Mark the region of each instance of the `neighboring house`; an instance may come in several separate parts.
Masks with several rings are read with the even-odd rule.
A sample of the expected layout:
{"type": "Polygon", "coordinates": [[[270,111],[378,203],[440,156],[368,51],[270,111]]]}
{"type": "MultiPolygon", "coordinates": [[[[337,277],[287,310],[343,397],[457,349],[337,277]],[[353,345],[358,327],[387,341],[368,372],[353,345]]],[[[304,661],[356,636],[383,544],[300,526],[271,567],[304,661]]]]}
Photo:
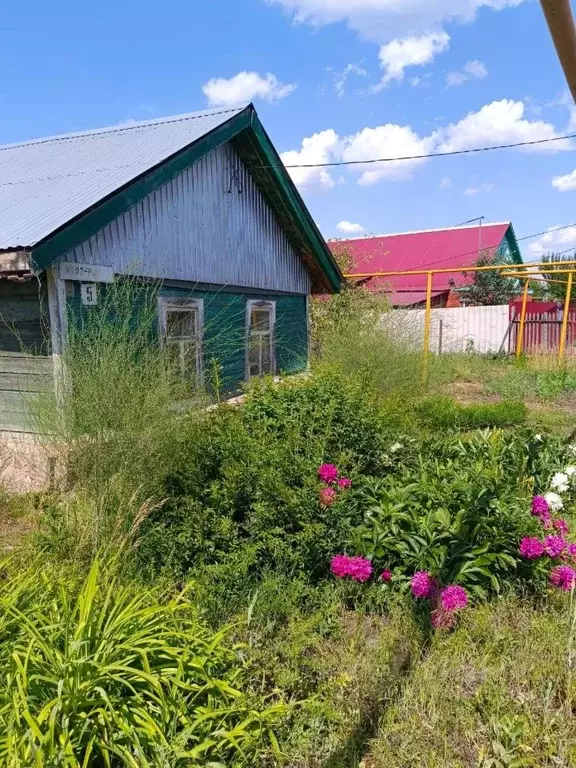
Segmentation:
{"type": "Polygon", "coordinates": [[[219,360],[225,389],[232,390],[250,376],[302,370],[308,359],[308,300],[311,293],[338,292],[342,281],[341,272],[260,122],[252,105],[241,109],[208,111],[0,146],[0,429],[26,430],[26,392],[41,390],[54,382],[53,357],[61,352],[71,312],[81,317],[100,298],[111,280],[126,275],[159,282],[158,331],[181,352],[181,375],[195,382],[214,355],[219,360]]]}
{"type": "MultiPolygon", "coordinates": [[[[432,302],[435,307],[459,306],[465,294],[465,286],[472,281],[471,273],[464,274],[465,268],[475,265],[480,257],[507,259],[515,263],[523,263],[513,228],[509,222],[419,231],[334,241],[329,241],[328,245],[336,256],[345,256],[345,261],[350,262],[350,272],[354,274],[399,271],[456,268],[463,268],[461,273],[436,273],[433,278],[432,302]]],[[[370,290],[388,293],[392,306],[401,307],[417,307],[425,304],[427,275],[402,275],[369,279],[366,283],[370,290]]]]}

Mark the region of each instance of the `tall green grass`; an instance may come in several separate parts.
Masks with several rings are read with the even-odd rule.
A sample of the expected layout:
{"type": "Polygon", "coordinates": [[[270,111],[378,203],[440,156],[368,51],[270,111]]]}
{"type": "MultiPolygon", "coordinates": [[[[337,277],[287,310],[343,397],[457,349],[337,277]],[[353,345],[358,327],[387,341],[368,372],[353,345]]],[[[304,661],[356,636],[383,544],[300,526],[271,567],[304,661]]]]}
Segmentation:
{"type": "Polygon", "coordinates": [[[0,680],[0,764],[17,768],[26,766],[80,768],[103,766],[125,766],[131,768],[222,765],[253,765],[258,750],[265,749],[272,725],[283,711],[282,705],[254,708],[242,691],[247,674],[238,652],[226,640],[226,631],[213,632],[205,628],[198,620],[185,592],[166,599],[158,590],[145,590],[119,580],[113,567],[104,568],[96,558],[84,580],[78,583],[36,563],[0,584],[0,680]]]}

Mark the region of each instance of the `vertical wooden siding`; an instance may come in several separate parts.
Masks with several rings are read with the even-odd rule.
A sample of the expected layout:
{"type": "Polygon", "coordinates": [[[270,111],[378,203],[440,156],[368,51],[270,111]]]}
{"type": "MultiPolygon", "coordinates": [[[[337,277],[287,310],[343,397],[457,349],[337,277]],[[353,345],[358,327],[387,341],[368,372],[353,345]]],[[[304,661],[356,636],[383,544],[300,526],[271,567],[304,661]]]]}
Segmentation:
{"type": "Polygon", "coordinates": [[[81,262],[110,266],[119,274],[135,274],[149,277],[305,294],[310,292],[310,275],[268,206],[247,169],[231,145],[223,145],[154,192],[92,237],[62,257],[63,261],[81,262]]]}

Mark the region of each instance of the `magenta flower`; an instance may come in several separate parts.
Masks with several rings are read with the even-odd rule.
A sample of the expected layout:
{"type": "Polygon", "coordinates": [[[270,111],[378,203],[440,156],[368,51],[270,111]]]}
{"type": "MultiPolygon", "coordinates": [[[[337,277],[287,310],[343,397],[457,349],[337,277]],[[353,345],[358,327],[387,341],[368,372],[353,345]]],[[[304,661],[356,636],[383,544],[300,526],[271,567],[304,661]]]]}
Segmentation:
{"type": "Polygon", "coordinates": [[[570,543],[572,544],[568,544],[567,551],[568,555],[571,557],[576,558],[576,544],[574,543],[570,543]]]}
{"type": "Polygon", "coordinates": [[[320,505],[327,507],[331,506],[337,499],[337,492],[333,488],[327,487],[320,490],[319,494],[320,500],[320,505]]]}
{"type": "Polygon", "coordinates": [[[433,594],[436,587],[436,581],[428,572],[421,571],[414,574],[411,581],[411,590],[414,597],[422,599],[429,599],[433,594]]]}
{"type": "Polygon", "coordinates": [[[548,530],[552,528],[552,520],[551,515],[549,512],[541,515],[539,519],[542,523],[543,527],[548,530]]]}
{"type": "Polygon", "coordinates": [[[346,489],[350,487],[351,485],[351,480],[346,477],[342,477],[338,479],[337,483],[339,488],[342,489],[346,489]]]}
{"type": "Polygon", "coordinates": [[[373,567],[370,561],[361,557],[352,557],[349,565],[350,573],[350,578],[358,582],[363,583],[368,581],[372,575],[373,567]]]}
{"type": "Polygon", "coordinates": [[[390,570],[384,570],[381,575],[381,580],[387,583],[391,581],[392,577],[392,574],[390,570]]]}
{"type": "Polygon", "coordinates": [[[553,521],[553,527],[563,535],[567,535],[569,532],[569,528],[567,522],[563,519],[557,519],[553,521]]]}
{"type": "Polygon", "coordinates": [[[559,535],[548,535],[544,541],[544,548],[547,555],[552,558],[557,558],[565,551],[566,545],[565,539],[559,535]]]}
{"type": "Polygon", "coordinates": [[[534,516],[541,517],[549,513],[550,509],[547,500],[542,496],[535,496],[532,501],[532,513],[534,516]]]}
{"type": "Polygon", "coordinates": [[[318,475],[321,481],[328,484],[332,483],[336,481],[338,477],[338,470],[336,466],[332,464],[322,464],[318,469],[318,475]]]}
{"type": "Polygon", "coordinates": [[[544,544],[537,538],[533,537],[524,537],[520,544],[519,551],[521,556],[526,559],[536,559],[540,557],[544,554],[545,550],[544,544]]]}
{"type": "Polygon", "coordinates": [[[444,611],[451,613],[466,607],[468,603],[468,600],[466,592],[461,586],[455,585],[450,585],[441,590],[440,596],[441,606],[444,611]]]}
{"type": "Polygon", "coordinates": [[[565,566],[558,566],[553,569],[550,575],[550,585],[565,591],[569,591],[576,586],[576,571],[569,566],[563,565],[565,566]]]}
{"type": "Polygon", "coordinates": [[[332,574],[338,578],[344,578],[348,575],[349,569],[349,558],[344,555],[337,555],[332,558],[331,563],[331,570],[332,574]]]}
{"type": "Polygon", "coordinates": [[[332,558],[331,565],[331,571],[333,575],[340,579],[349,578],[358,582],[363,583],[369,580],[372,574],[373,568],[372,563],[367,559],[360,557],[349,557],[345,555],[337,555],[332,558]]]}

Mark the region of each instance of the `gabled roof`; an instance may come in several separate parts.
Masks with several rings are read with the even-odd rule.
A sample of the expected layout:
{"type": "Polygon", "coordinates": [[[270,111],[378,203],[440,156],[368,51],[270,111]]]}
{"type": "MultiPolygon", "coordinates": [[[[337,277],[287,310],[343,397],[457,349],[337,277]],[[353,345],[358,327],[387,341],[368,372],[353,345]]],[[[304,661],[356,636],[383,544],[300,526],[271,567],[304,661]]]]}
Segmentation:
{"type": "MultiPolygon", "coordinates": [[[[336,254],[346,253],[352,264],[350,272],[354,274],[381,272],[469,267],[475,264],[481,255],[495,256],[500,247],[507,244],[512,259],[519,264],[522,260],[511,222],[476,225],[417,231],[328,242],[332,252],[336,254]]],[[[373,290],[386,290],[392,294],[391,302],[396,305],[417,303],[425,298],[426,284],[426,275],[405,275],[383,278],[373,278],[366,284],[373,290]]],[[[433,293],[437,295],[450,289],[452,282],[457,286],[465,284],[470,278],[458,274],[441,273],[433,275],[433,293]]]]}
{"type": "Polygon", "coordinates": [[[339,290],[342,276],[326,244],[263,128],[253,106],[236,109],[204,111],[96,130],[50,137],[0,147],[0,251],[30,250],[35,268],[45,268],[60,255],[73,247],[221,144],[232,141],[295,248],[312,272],[314,290],[339,290]]]}

